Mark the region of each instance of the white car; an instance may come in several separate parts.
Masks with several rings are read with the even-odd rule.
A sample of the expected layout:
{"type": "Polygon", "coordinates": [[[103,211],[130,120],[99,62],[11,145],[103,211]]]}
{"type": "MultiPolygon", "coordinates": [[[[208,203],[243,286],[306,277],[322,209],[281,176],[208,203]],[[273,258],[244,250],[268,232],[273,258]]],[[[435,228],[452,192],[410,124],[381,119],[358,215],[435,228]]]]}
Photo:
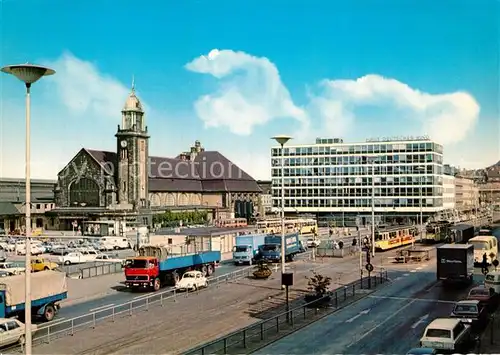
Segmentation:
{"type": "Polygon", "coordinates": [[[25,268],[24,267],[20,267],[15,264],[11,262],[4,262],[0,263],[0,271],[1,271],[14,275],[20,274],[25,272],[25,268]]]}
{"type": "Polygon", "coordinates": [[[189,271],[184,273],[182,278],[180,280],[175,286],[175,289],[178,290],[195,291],[200,288],[204,287],[208,287],[208,281],[206,277],[199,271],[189,271]]]}
{"type": "Polygon", "coordinates": [[[316,238],[309,238],[306,243],[308,248],[316,248],[321,244],[321,240],[316,238]]]}
{"type": "Polygon", "coordinates": [[[471,329],[470,325],[465,325],[460,319],[454,318],[437,318],[430,323],[426,328],[420,342],[421,347],[436,349],[441,352],[444,351],[457,352],[461,353],[465,349],[464,347],[471,342],[471,329]]]}
{"type": "Polygon", "coordinates": [[[59,257],[59,263],[62,264],[67,265],[74,264],[83,263],[87,262],[87,258],[80,252],[71,252],[66,255],[59,257]]]}
{"type": "MultiPolygon", "coordinates": [[[[39,255],[43,254],[43,250],[36,245],[31,244],[30,247],[31,251],[31,255],[39,255]]],[[[16,249],[16,253],[19,255],[26,255],[26,245],[24,244],[18,244],[16,249]]]]}
{"type": "Polygon", "coordinates": [[[124,264],[125,262],[125,260],[124,259],[114,258],[112,256],[105,254],[98,254],[95,259],[95,261],[104,262],[115,263],[119,263],[124,264]]]}
{"type": "MultiPolygon", "coordinates": [[[[25,341],[25,325],[18,320],[13,318],[0,318],[0,347],[4,347],[18,343],[23,345],[25,341]]],[[[32,332],[36,332],[37,326],[33,324],[32,327],[32,332]]]]}

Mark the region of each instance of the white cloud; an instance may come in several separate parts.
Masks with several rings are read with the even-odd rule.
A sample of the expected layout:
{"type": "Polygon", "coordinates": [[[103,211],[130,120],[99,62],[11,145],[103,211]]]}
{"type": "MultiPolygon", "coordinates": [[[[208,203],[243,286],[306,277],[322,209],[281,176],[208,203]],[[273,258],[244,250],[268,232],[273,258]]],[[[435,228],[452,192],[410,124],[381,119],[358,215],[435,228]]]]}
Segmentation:
{"type": "Polygon", "coordinates": [[[65,105],[72,115],[95,115],[106,118],[111,118],[115,120],[117,116],[123,107],[126,98],[130,90],[117,80],[100,72],[96,66],[90,62],[79,59],[70,53],[66,52],[54,62],[47,62],[46,65],[55,69],[57,73],[48,79],[54,82],[61,103],[65,105]]]}
{"type": "Polygon", "coordinates": [[[288,91],[281,81],[279,73],[275,65],[266,58],[252,56],[243,52],[237,52],[230,50],[218,50],[214,49],[206,56],[202,55],[184,66],[190,71],[205,74],[209,74],[221,80],[218,90],[214,93],[200,97],[195,103],[195,110],[199,118],[204,122],[206,127],[226,127],[235,134],[246,136],[251,134],[255,126],[263,125],[276,118],[292,118],[307,126],[308,118],[304,110],[294,104],[288,91]]]}
{"type": "MultiPolygon", "coordinates": [[[[43,178],[56,179],[57,174],[83,146],[100,149],[114,149],[115,145],[112,132],[121,121],[121,111],[130,89],[116,79],[104,74],[92,63],[78,58],[70,53],[63,53],[57,60],[41,62],[56,70],[56,75],[42,79],[34,85],[32,92],[31,167],[32,178],[43,178]],[[103,136],[108,136],[104,142],[103,136]]],[[[2,107],[0,113],[0,120],[2,124],[0,135],[0,177],[23,177],[25,169],[24,146],[24,102],[16,89],[15,93],[7,89],[1,92],[2,107]]],[[[12,78],[3,75],[2,83],[16,88],[21,86],[12,78]]]]}
{"type": "Polygon", "coordinates": [[[389,112],[399,110],[406,112],[401,118],[401,134],[410,134],[414,132],[404,132],[405,122],[416,118],[422,122],[422,131],[441,144],[449,144],[461,141],[471,131],[478,119],[480,108],[475,99],[466,92],[457,92],[433,95],[428,93],[422,92],[394,79],[385,78],[378,75],[367,75],[355,80],[324,80],[320,85],[323,90],[319,95],[312,98],[312,106],[323,120],[326,129],[333,130],[339,130],[344,134],[357,122],[354,112],[355,108],[369,105],[382,107],[389,112]]]}

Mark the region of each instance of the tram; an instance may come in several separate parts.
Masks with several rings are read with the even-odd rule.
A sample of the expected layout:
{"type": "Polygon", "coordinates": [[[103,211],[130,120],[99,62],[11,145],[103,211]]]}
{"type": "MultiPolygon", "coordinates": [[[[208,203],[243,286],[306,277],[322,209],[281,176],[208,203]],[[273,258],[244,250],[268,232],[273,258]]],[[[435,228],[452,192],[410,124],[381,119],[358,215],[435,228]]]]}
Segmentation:
{"type": "Polygon", "coordinates": [[[422,239],[423,243],[437,243],[444,242],[450,233],[450,227],[453,225],[449,222],[443,221],[433,222],[429,223],[426,227],[426,232],[422,239]]]}
{"type": "Polygon", "coordinates": [[[415,227],[411,226],[399,226],[397,227],[390,227],[386,229],[375,231],[375,249],[379,251],[384,251],[396,248],[403,246],[412,244],[415,240],[415,236],[416,232],[415,227]]]}

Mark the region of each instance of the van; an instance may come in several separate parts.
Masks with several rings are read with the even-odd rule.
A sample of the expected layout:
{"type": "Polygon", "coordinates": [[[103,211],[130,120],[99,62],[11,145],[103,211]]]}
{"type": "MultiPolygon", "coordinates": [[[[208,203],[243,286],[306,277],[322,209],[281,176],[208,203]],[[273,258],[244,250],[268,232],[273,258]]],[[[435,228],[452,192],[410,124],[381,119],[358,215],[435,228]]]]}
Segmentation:
{"type": "Polygon", "coordinates": [[[493,261],[497,259],[498,255],[498,241],[496,237],[492,236],[486,236],[477,236],[469,240],[467,244],[472,244],[474,247],[474,264],[478,265],[482,264],[483,260],[483,255],[486,254],[487,265],[491,265],[493,261]]]}
{"type": "Polygon", "coordinates": [[[484,284],[487,289],[493,289],[495,293],[500,294],[500,271],[491,271],[485,276],[485,280],[484,284]]]}
{"type": "Polygon", "coordinates": [[[127,238],[122,237],[118,237],[106,236],[108,237],[103,237],[99,240],[105,250],[112,250],[125,249],[130,248],[130,244],[127,238]]]}

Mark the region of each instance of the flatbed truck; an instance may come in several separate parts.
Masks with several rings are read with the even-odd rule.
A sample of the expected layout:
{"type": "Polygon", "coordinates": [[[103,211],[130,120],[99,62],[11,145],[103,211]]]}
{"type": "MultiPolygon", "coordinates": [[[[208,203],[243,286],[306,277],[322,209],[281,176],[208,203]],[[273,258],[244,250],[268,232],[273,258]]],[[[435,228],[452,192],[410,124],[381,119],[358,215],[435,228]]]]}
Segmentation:
{"type": "MultiPolygon", "coordinates": [[[[67,298],[67,286],[65,273],[55,271],[47,270],[31,274],[31,301],[32,317],[44,321],[52,321],[60,308],[59,302],[67,298]]],[[[10,276],[0,279],[0,318],[18,317],[23,322],[25,309],[25,274],[10,276]]]]}
{"type": "Polygon", "coordinates": [[[175,286],[185,272],[196,270],[200,271],[207,277],[211,276],[215,270],[215,265],[221,261],[221,251],[205,251],[182,255],[169,255],[167,248],[156,246],[144,246],[139,249],[139,256],[127,259],[125,263],[125,283],[127,287],[133,289],[152,290],[157,291],[164,286],[175,286]]]}

